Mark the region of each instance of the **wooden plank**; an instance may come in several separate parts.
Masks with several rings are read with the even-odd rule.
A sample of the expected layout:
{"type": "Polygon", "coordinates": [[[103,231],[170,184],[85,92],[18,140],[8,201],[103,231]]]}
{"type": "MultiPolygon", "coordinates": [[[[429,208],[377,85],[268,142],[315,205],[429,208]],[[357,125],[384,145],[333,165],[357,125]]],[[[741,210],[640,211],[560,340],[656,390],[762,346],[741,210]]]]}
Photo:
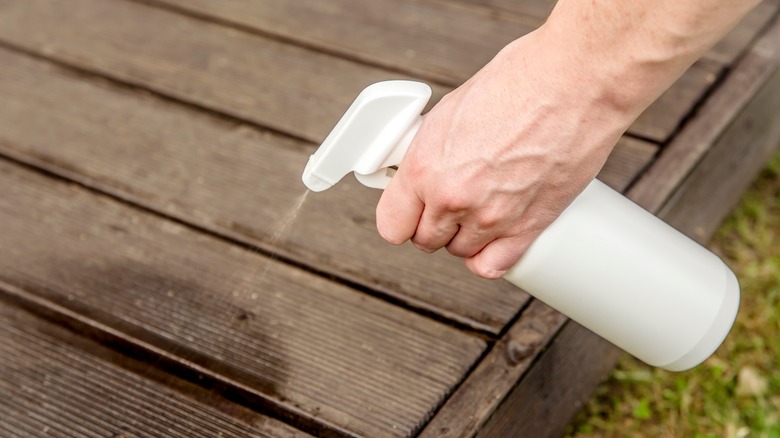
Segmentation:
{"type": "MultiPolygon", "coordinates": [[[[435,437],[439,438],[472,436],[482,429],[485,423],[502,403],[507,393],[529,370],[544,346],[548,344],[563,325],[566,319],[563,315],[537,300],[533,300],[518,322],[514,324],[503,338],[498,341],[489,354],[470,375],[421,433],[420,438],[435,437]]],[[[504,435],[508,436],[537,436],[535,435],[504,435]]],[[[535,364],[531,372],[538,367],[535,364]]]]}
{"type": "MultiPolygon", "coordinates": [[[[0,93],[5,101],[0,107],[0,152],[12,157],[247,244],[375,291],[390,299],[488,333],[498,333],[526,302],[528,296],[508,283],[483,280],[469,274],[460,261],[443,253],[430,256],[409,247],[396,248],[383,242],[376,233],[374,212],[378,194],[355,183],[352,177],[327,192],[307,197],[290,232],[279,234],[277,229],[304,191],[299,175],[314,146],[204,114],[160,99],[73,77],[73,72],[0,49],[0,93]]],[[[600,174],[600,179],[621,190],[651,161],[658,148],[650,143],[624,138],[600,174]]]]}
{"type": "MultiPolygon", "coordinates": [[[[755,8],[719,42],[704,55],[705,59],[727,66],[733,63],[780,10],[780,0],[764,0],[755,8]]],[[[514,14],[533,23],[541,24],[548,16],[555,4],[556,0],[533,0],[527,1],[505,0],[445,0],[454,3],[463,3],[482,6],[497,11],[514,14]]]]}
{"type": "Polygon", "coordinates": [[[505,0],[444,0],[454,3],[462,3],[485,7],[497,11],[514,14],[535,19],[539,25],[548,17],[558,0],[527,0],[523,1],[505,0]]]}
{"type": "Polygon", "coordinates": [[[777,15],[780,10],[780,0],[764,0],[748,14],[745,18],[708,52],[704,55],[709,59],[729,66],[735,62],[746,50],[756,37],[761,34],[777,15]]]}
{"type": "MultiPolygon", "coordinates": [[[[140,4],[121,1],[73,0],[66,3],[53,0],[2,0],[0,4],[0,41],[33,53],[198,105],[316,142],[322,140],[357,93],[367,84],[384,79],[404,77],[397,69],[390,70],[373,67],[284,43],[273,39],[140,4]]],[[[427,2],[407,2],[400,5],[394,1],[385,3],[396,12],[384,14],[380,22],[390,16],[406,17],[414,26],[395,31],[393,39],[415,32],[433,32],[434,27],[447,39],[431,38],[432,52],[416,52],[415,59],[463,60],[472,66],[454,64],[449,70],[460,72],[458,82],[468,77],[503,46],[506,41],[521,34],[514,21],[507,24],[510,34],[494,32],[494,21],[501,17],[486,16],[484,24],[467,26],[454,33],[448,21],[401,12],[409,8],[422,8],[427,2]],[[475,41],[501,40],[480,56],[453,56],[464,50],[462,41],[453,39],[462,34],[475,41]]],[[[286,38],[298,38],[319,29],[336,32],[324,44],[330,46],[353,44],[382,44],[381,48],[351,49],[349,57],[362,59],[370,55],[375,65],[390,57],[394,47],[405,45],[382,34],[369,38],[355,38],[363,27],[367,33],[383,29],[378,22],[368,26],[361,20],[372,9],[356,6],[337,16],[351,21],[317,18],[314,13],[278,14],[284,21],[272,20],[281,29],[289,29],[286,38]],[[328,22],[337,22],[342,25],[331,28],[328,22]]],[[[665,141],[710,85],[720,67],[704,61],[695,65],[660,99],[639,118],[630,130],[632,134],[660,142],[665,141]]],[[[301,2],[269,2],[271,11],[299,5],[332,14],[329,3],[301,2]]],[[[239,9],[230,16],[262,17],[266,9],[251,13],[239,9]]],[[[476,17],[471,9],[458,13],[457,8],[441,16],[476,17]]],[[[434,85],[434,102],[450,89],[434,85]]],[[[425,10],[432,13],[445,6],[436,2],[437,8],[425,10]]]]}
{"type": "Polygon", "coordinates": [[[228,0],[224,1],[202,0],[153,0],[146,3],[166,6],[172,9],[218,21],[247,30],[283,38],[289,41],[392,70],[397,70],[446,85],[456,86],[463,82],[491,59],[499,49],[515,39],[536,29],[539,19],[525,19],[521,16],[499,15],[486,8],[466,8],[456,3],[396,0],[333,0],[326,2],[314,2],[303,0],[289,0],[282,2],[271,0],[228,0]]]}
{"type": "Polygon", "coordinates": [[[780,145],[780,68],[778,68],[757,93],[754,98],[719,137],[696,167],[675,191],[667,205],[661,211],[661,215],[671,222],[686,229],[692,230],[692,236],[703,243],[713,234],[730,209],[722,206],[734,207],[755,177],[780,145]]]}
{"type": "Polygon", "coordinates": [[[410,436],[420,427],[481,355],[486,343],[478,338],[300,270],[260,256],[255,253],[67,183],[0,161],[0,185],[6,189],[0,203],[0,243],[6,254],[0,260],[0,280],[194,364],[235,381],[264,396],[267,409],[318,424],[323,431],[344,435],[379,436],[410,436]]]}
{"type": "Polygon", "coordinates": [[[659,149],[655,144],[650,143],[628,137],[623,137],[612,152],[604,166],[597,176],[600,180],[614,189],[623,192],[635,178],[637,178],[646,167],[651,164],[659,149]]]}
{"type": "Polygon", "coordinates": [[[622,352],[613,345],[570,320],[549,345],[536,363],[494,413],[487,423],[475,436],[480,437],[521,437],[550,438],[562,436],[573,418],[600,383],[601,377],[611,370],[622,352]]]}
{"type": "MultiPolygon", "coordinates": [[[[294,42],[388,68],[395,68],[419,77],[429,78],[455,87],[470,77],[508,43],[534,29],[542,20],[523,20],[522,15],[514,18],[499,14],[489,8],[464,8],[456,2],[377,0],[355,6],[355,0],[342,0],[326,2],[257,0],[249,2],[242,0],[217,1],[211,0],[152,0],[152,4],[161,4],[250,30],[275,35],[294,42]]],[[[705,60],[695,65],[666,93],[640,116],[630,129],[630,133],[661,142],[666,141],[713,82],[723,65],[705,60]]],[[[516,2],[519,9],[547,9],[546,1],[516,2]]]]}
{"type": "MultiPolygon", "coordinates": [[[[4,0],[0,2],[0,39],[15,46],[132,84],[146,87],[157,92],[313,141],[321,141],[360,90],[370,83],[400,75],[280,42],[135,3],[123,1],[79,0],[64,2],[53,0],[22,1],[4,0]]],[[[442,94],[442,88],[436,88],[437,96],[442,94]]]]}
{"type": "MultiPolygon", "coordinates": [[[[768,78],[765,71],[777,65],[778,30],[780,25],[776,23],[760,40],[710,100],[722,103],[721,109],[735,119],[717,117],[705,126],[715,132],[714,138],[701,138],[704,144],[687,144],[691,148],[702,148],[709,153],[680,187],[679,192],[652,211],[683,232],[701,241],[705,240],[732,207],[731,201],[758,172],[770,152],[780,139],[780,128],[777,123],[780,74],[777,68],[768,78]],[[760,78],[764,88],[744,88],[746,78],[760,78]],[[745,97],[738,97],[732,86],[739,86],[742,93],[750,93],[745,97]],[[701,209],[707,213],[701,215],[695,213],[701,209]]],[[[470,380],[481,370],[490,370],[489,375],[479,377],[492,382],[513,371],[510,367],[501,365],[507,352],[501,349],[491,349],[475,371],[460,387],[447,404],[440,411],[437,417],[452,419],[454,428],[463,427],[468,433],[463,436],[520,436],[549,437],[560,436],[608,370],[612,368],[621,353],[617,348],[575,323],[569,321],[552,342],[542,342],[538,348],[546,350],[516,385],[505,384],[503,392],[482,394],[478,393],[468,394],[468,388],[480,382],[470,380]],[[487,417],[479,408],[486,405],[499,405],[488,412],[494,415],[487,417]],[[490,368],[486,364],[499,364],[490,368]]],[[[518,327],[535,318],[535,312],[528,310],[515,323],[518,327]]],[[[679,135],[685,137],[688,130],[701,131],[698,121],[687,126],[679,135]]],[[[430,425],[442,427],[436,418],[430,425]]],[[[510,338],[506,337],[498,342],[507,342],[510,338]]]]}
{"type": "Polygon", "coordinates": [[[211,392],[129,357],[121,355],[91,340],[75,335],[64,328],[0,301],[0,394],[0,433],[4,436],[63,436],[104,437],[136,436],[241,437],[298,437],[311,436],[277,420],[216,396],[211,392]]]}
{"type": "Polygon", "coordinates": [[[629,194],[634,200],[648,210],[658,211],[688,174],[724,133],[737,117],[750,103],[758,92],[772,77],[780,62],[780,28],[776,21],[771,29],[751,48],[718,88],[717,92],[708,99],[686,125],[685,129],[666,146],[657,161],[630,190],[629,194]]]}
{"type": "Polygon", "coordinates": [[[660,143],[666,143],[677,130],[714,83],[723,69],[716,63],[703,59],[698,61],[683,74],[672,87],[665,92],[647,109],[636,119],[629,132],[660,143]]]}

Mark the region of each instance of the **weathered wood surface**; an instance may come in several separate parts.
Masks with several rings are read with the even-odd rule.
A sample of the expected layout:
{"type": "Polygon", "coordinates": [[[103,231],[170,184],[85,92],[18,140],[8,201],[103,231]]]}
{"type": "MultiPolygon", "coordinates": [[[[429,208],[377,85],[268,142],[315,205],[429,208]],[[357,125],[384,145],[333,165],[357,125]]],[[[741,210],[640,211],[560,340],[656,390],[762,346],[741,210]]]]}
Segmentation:
{"type": "MultiPolygon", "coordinates": [[[[703,55],[704,59],[710,60],[724,66],[729,66],[738,58],[753,40],[771,20],[780,8],[780,0],[764,0],[755,8],[721,40],[711,49],[703,55]]],[[[452,3],[463,3],[487,7],[494,11],[499,11],[506,13],[516,14],[517,18],[535,24],[539,24],[548,17],[556,2],[555,0],[526,0],[522,1],[510,0],[443,0],[452,3]]],[[[159,1],[181,1],[179,0],[155,0],[159,1]]]]}
{"type": "Polygon", "coordinates": [[[0,435],[7,437],[60,436],[101,437],[143,437],[176,436],[199,437],[303,437],[309,435],[276,420],[215,396],[202,388],[162,372],[152,365],[119,354],[95,342],[73,334],[60,325],[46,321],[0,300],[0,431],[0,435]]]}
{"type": "MultiPolygon", "coordinates": [[[[737,117],[744,113],[757,94],[775,93],[774,85],[769,85],[780,63],[780,31],[776,22],[767,32],[744,56],[714,94],[701,107],[691,118],[684,129],[664,148],[662,153],[653,165],[629,191],[629,196],[645,208],[657,212],[691,171],[719,140],[737,117]]],[[[749,117],[766,118],[765,123],[776,127],[778,118],[771,116],[772,106],[764,109],[770,113],[748,111],[749,117]]],[[[754,139],[746,137],[729,141],[748,142],[754,139]]],[[[751,131],[751,127],[741,129],[747,134],[751,131]]]]}
{"type": "MultiPolygon", "coordinates": [[[[272,0],[230,1],[198,0],[151,0],[152,4],[163,5],[198,16],[327,51],[375,65],[454,86],[466,80],[494,56],[506,44],[536,28],[547,16],[554,3],[547,0],[512,1],[510,8],[514,14],[498,13],[503,7],[481,0],[472,3],[489,7],[463,8],[468,1],[458,0],[440,1],[372,0],[355,5],[353,0],[342,0],[320,3],[298,0],[279,2],[272,0]]],[[[779,0],[766,0],[686,73],[680,80],[637,120],[629,132],[656,141],[665,141],[673,133],[692,106],[698,101],[723,69],[740,53],[780,7],[779,0]]]]}
{"type": "Polygon", "coordinates": [[[523,375],[519,383],[509,391],[506,397],[475,436],[496,438],[515,437],[553,438],[562,436],[573,418],[596,388],[602,377],[613,368],[622,351],[602,338],[572,321],[568,321],[552,341],[544,345],[545,349],[540,358],[527,373],[523,375]]]}
{"type": "Polygon", "coordinates": [[[742,55],[757,36],[762,34],[765,29],[772,21],[780,9],[780,0],[764,0],[755,8],[733,29],[710,50],[705,56],[709,59],[730,66],[742,55]]]}
{"type": "MultiPolygon", "coordinates": [[[[528,371],[541,352],[541,347],[549,344],[567,319],[563,315],[537,300],[533,300],[520,318],[492,348],[490,352],[480,363],[427,426],[419,437],[426,438],[466,437],[471,436],[482,430],[487,419],[491,418],[504,401],[507,394],[528,371]]],[[[515,411],[507,413],[510,420],[523,413],[515,411]]]]}
{"type": "MultiPolygon", "coordinates": [[[[452,396],[424,431],[424,436],[459,436],[454,431],[464,431],[463,436],[480,436],[499,437],[514,436],[553,437],[560,436],[597,386],[602,376],[613,367],[621,351],[611,344],[571,321],[551,340],[558,327],[554,324],[537,322],[540,314],[545,315],[533,302],[496,345],[509,345],[516,333],[529,325],[533,325],[532,339],[539,339],[538,348],[546,349],[515,386],[495,384],[515,372],[516,365],[507,360],[507,347],[491,349],[475,370],[452,396]],[[487,383],[485,393],[472,389],[483,381],[487,383]]],[[[733,202],[755,176],[780,142],[780,124],[777,116],[780,112],[780,66],[777,59],[780,46],[780,22],[776,21],[751,49],[704,105],[702,112],[719,109],[732,117],[716,117],[716,113],[694,120],[683,129],[679,136],[685,138],[694,135],[703,143],[688,145],[708,152],[680,185],[676,194],[650,210],[681,231],[700,241],[706,241],[732,207],[733,202]],[[744,78],[760,78],[757,85],[744,95],[736,90],[746,91],[744,78]]],[[[555,321],[554,315],[546,315],[547,321],[555,321]]],[[[677,148],[685,150],[681,143],[677,148]]]]}
{"type": "Polygon", "coordinates": [[[753,100],[722,134],[712,146],[707,154],[675,192],[659,214],[666,220],[686,229],[692,230],[692,237],[705,244],[731,209],[726,207],[735,206],[755,177],[774,153],[780,141],[780,69],[776,69],[773,75],[769,78],[753,100]],[[735,154],[734,149],[741,143],[740,154],[735,154]],[[776,117],[766,117],[772,113],[776,117]]]}
{"type": "MultiPolygon", "coordinates": [[[[379,80],[404,77],[396,71],[374,67],[289,44],[276,39],[246,32],[145,5],[126,1],[72,0],[65,2],[54,0],[1,0],[0,5],[0,41],[25,50],[205,107],[316,142],[321,141],[358,92],[368,84],[379,80]]],[[[660,99],[639,118],[630,133],[660,142],[666,140],[714,81],[723,66],[705,59],[695,65],[660,99]]],[[[305,35],[313,29],[328,29],[323,24],[334,20],[321,19],[315,23],[295,22],[312,14],[289,14],[279,26],[288,26],[296,35],[305,35]]],[[[426,16],[413,16],[416,28],[445,27],[436,32],[451,35],[469,32],[469,26],[455,32],[449,22],[441,21],[432,12],[426,16]]],[[[367,41],[373,38],[355,38],[362,28],[371,33],[372,27],[360,22],[361,15],[357,14],[350,25],[337,26],[339,41],[367,41]]],[[[466,78],[502,47],[503,43],[491,48],[470,67],[453,66],[452,71],[468,70],[459,80],[466,78]]],[[[383,0],[396,12],[382,18],[411,15],[402,11],[419,7],[417,2],[383,0]]],[[[396,41],[377,39],[385,45],[370,52],[372,57],[386,59],[395,51],[396,41]]],[[[277,8],[287,4],[302,5],[333,14],[328,8],[331,2],[275,2],[277,8]]],[[[449,47],[440,40],[439,45],[419,55],[420,59],[436,58],[437,47],[449,47]]],[[[449,89],[442,86],[434,86],[434,102],[449,89]]],[[[347,9],[367,14],[369,10],[360,3],[347,9]]],[[[475,34],[474,39],[490,41],[492,37],[475,34]]],[[[459,16],[471,17],[470,9],[464,9],[459,16]]],[[[393,35],[402,35],[410,29],[404,28],[393,35]]],[[[453,45],[450,51],[458,52],[462,47],[453,45]]],[[[498,20],[500,16],[487,15],[489,20],[498,20]]],[[[451,59],[471,59],[454,55],[451,59]]]]}
{"type": "Polygon", "coordinates": [[[0,202],[1,244],[5,255],[0,260],[0,279],[199,365],[225,375],[266,395],[268,408],[292,412],[318,422],[323,429],[367,436],[410,436],[428,418],[480,356],[485,346],[485,341],[355,291],[224,242],[85,190],[0,160],[0,185],[6,189],[0,202]]]}
{"type": "Polygon", "coordinates": [[[457,86],[473,74],[493,57],[503,46],[536,28],[539,20],[535,17],[499,15],[486,8],[465,7],[455,2],[443,2],[396,0],[333,0],[326,2],[313,2],[305,0],[289,0],[282,2],[271,0],[155,0],[147,3],[164,6],[266,35],[271,35],[321,51],[330,52],[365,63],[403,72],[450,86],[457,86]]]}
{"type": "Polygon", "coordinates": [[[454,3],[458,3],[467,4],[484,7],[498,12],[516,14],[530,20],[535,23],[541,24],[550,14],[558,0],[526,0],[522,1],[508,0],[442,0],[454,3]]]}
{"type": "MultiPolygon", "coordinates": [[[[691,236],[702,242],[706,242],[726,214],[739,200],[752,181],[772,155],[780,142],[780,25],[775,25],[772,31],[755,46],[742,65],[743,69],[736,69],[734,79],[724,83],[718,93],[719,101],[724,97],[733,97],[732,105],[744,106],[739,113],[734,115],[727,126],[722,126],[704,156],[676,189],[660,213],[662,217],[679,227],[693,231],[691,236]],[[736,75],[749,67],[755,71],[754,78],[753,87],[743,87],[743,82],[736,75]],[[738,93],[746,89],[753,91],[753,98],[746,102],[738,93]]],[[[701,123],[701,119],[690,125],[691,132],[701,123]]],[[[711,133],[707,133],[705,137],[710,138],[711,133]]]]}
{"type": "MultiPolygon", "coordinates": [[[[460,261],[444,253],[431,257],[409,247],[399,249],[383,242],[375,230],[374,210],[378,193],[348,181],[306,200],[291,232],[276,236],[277,229],[305,189],[299,179],[312,145],[194,111],[184,106],[77,77],[71,72],[0,48],[0,93],[5,97],[0,109],[0,152],[198,226],[260,248],[362,286],[416,308],[489,333],[498,333],[526,301],[527,295],[512,285],[478,279],[467,272],[460,261]]],[[[599,177],[616,188],[623,188],[648,164],[658,150],[654,145],[624,137],[599,177]]]]}
{"type": "MultiPolygon", "coordinates": [[[[226,397],[321,436],[539,436],[559,433],[616,358],[618,350],[594,335],[565,318],[508,284],[473,279],[455,258],[388,246],[375,235],[373,211],[378,194],[349,181],[307,200],[293,222],[291,210],[304,191],[299,179],[305,160],[363,85],[386,78],[415,77],[435,81],[435,100],[472,73],[507,41],[530,29],[545,16],[549,1],[520,2],[514,13],[500,0],[374,0],[367,2],[116,0],[0,0],[0,151],[0,184],[7,190],[0,202],[0,248],[0,294],[120,350],[144,358],[149,368],[89,341],[42,323],[33,326],[61,344],[53,355],[83,359],[83,371],[155,387],[149,394],[173,394],[162,407],[176,410],[181,397],[196,400],[194,408],[222,415],[219,421],[253,427],[273,436],[294,432],[279,422],[225,401],[226,397]]],[[[642,116],[630,132],[658,143],[675,136],[653,165],[658,145],[629,137],[622,139],[599,178],[624,191],[647,169],[631,193],[686,232],[709,233],[765,158],[779,132],[770,113],[778,107],[777,30],[764,37],[730,73],[730,64],[777,13],[780,0],[767,0],[642,116]],[[712,95],[683,127],[690,112],[709,91],[712,95]],[[736,156],[749,162],[735,169],[736,156]]],[[[50,416],[74,408],[62,400],[76,388],[31,384],[32,392],[54,399],[50,416]]],[[[44,341],[21,345],[33,328],[0,345],[28,362],[44,341]]],[[[16,414],[35,402],[9,407],[0,396],[0,409],[13,413],[7,427],[36,427],[40,424],[16,414]]],[[[112,425],[135,418],[87,413],[83,416],[112,425]]],[[[45,367],[74,379],[79,373],[56,361],[45,367]]],[[[9,310],[14,331],[25,317],[9,310]]],[[[0,303],[0,331],[5,327],[0,303]]]]}

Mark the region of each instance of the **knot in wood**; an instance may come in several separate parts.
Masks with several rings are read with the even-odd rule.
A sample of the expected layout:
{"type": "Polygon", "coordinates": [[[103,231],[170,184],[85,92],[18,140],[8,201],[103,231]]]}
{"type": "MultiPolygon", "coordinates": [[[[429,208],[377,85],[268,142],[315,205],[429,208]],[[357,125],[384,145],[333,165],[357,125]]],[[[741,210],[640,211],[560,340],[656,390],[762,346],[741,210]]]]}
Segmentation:
{"type": "Polygon", "coordinates": [[[510,338],[506,348],[507,358],[511,366],[517,365],[524,360],[533,355],[533,354],[539,346],[544,338],[544,332],[537,327],[532,323],[526,326],[518,328],[515,332],[510,334],[510,338]]]}

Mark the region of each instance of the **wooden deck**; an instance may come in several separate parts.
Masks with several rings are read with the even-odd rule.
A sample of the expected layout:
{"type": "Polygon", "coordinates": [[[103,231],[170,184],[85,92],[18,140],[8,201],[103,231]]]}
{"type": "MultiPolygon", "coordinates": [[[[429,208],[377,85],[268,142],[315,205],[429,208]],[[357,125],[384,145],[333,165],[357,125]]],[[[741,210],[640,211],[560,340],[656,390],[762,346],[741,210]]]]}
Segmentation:
{"type": "MultiPolygon", "coordinates": [[[[331,0],[324,2],[301,0],[0,0],[0,258],[0,436],[360,436],[367,437],[558,436],[621,352],[510,284],[477,279],[445,252],[431,256],[386,244],[376,235],[373,212],[379,193],[349,180],[322,194],[307,196],[299,177],[308,158],[362,87],[381,79],[416,78],[431,83],[436,100],[470,76],[505,44],[541,24],[553,4],[548,0],[331,0]]],[[[766,0],[637,120],[615,150],[599,177],[696,239],[705,242],[780,142],[780,0],[766,0]]]]}

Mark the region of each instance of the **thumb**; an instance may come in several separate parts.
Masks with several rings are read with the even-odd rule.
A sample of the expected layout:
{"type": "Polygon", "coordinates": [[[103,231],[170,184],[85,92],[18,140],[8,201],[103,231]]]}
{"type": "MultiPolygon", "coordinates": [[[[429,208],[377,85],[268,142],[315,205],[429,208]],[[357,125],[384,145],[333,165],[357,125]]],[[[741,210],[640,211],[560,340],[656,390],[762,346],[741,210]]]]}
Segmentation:
{"type": "Polygon", "coordinates": [[[465,259],[465,264],[470,271],[479,276],[490,279],[496,279],[501,277],[512,267],[516,264],[527,249],[531,243],[519,237],[514,237],[510,238],[500,238],[493,241],[484,247],[480,252],[473,256],[465,259]]]}

